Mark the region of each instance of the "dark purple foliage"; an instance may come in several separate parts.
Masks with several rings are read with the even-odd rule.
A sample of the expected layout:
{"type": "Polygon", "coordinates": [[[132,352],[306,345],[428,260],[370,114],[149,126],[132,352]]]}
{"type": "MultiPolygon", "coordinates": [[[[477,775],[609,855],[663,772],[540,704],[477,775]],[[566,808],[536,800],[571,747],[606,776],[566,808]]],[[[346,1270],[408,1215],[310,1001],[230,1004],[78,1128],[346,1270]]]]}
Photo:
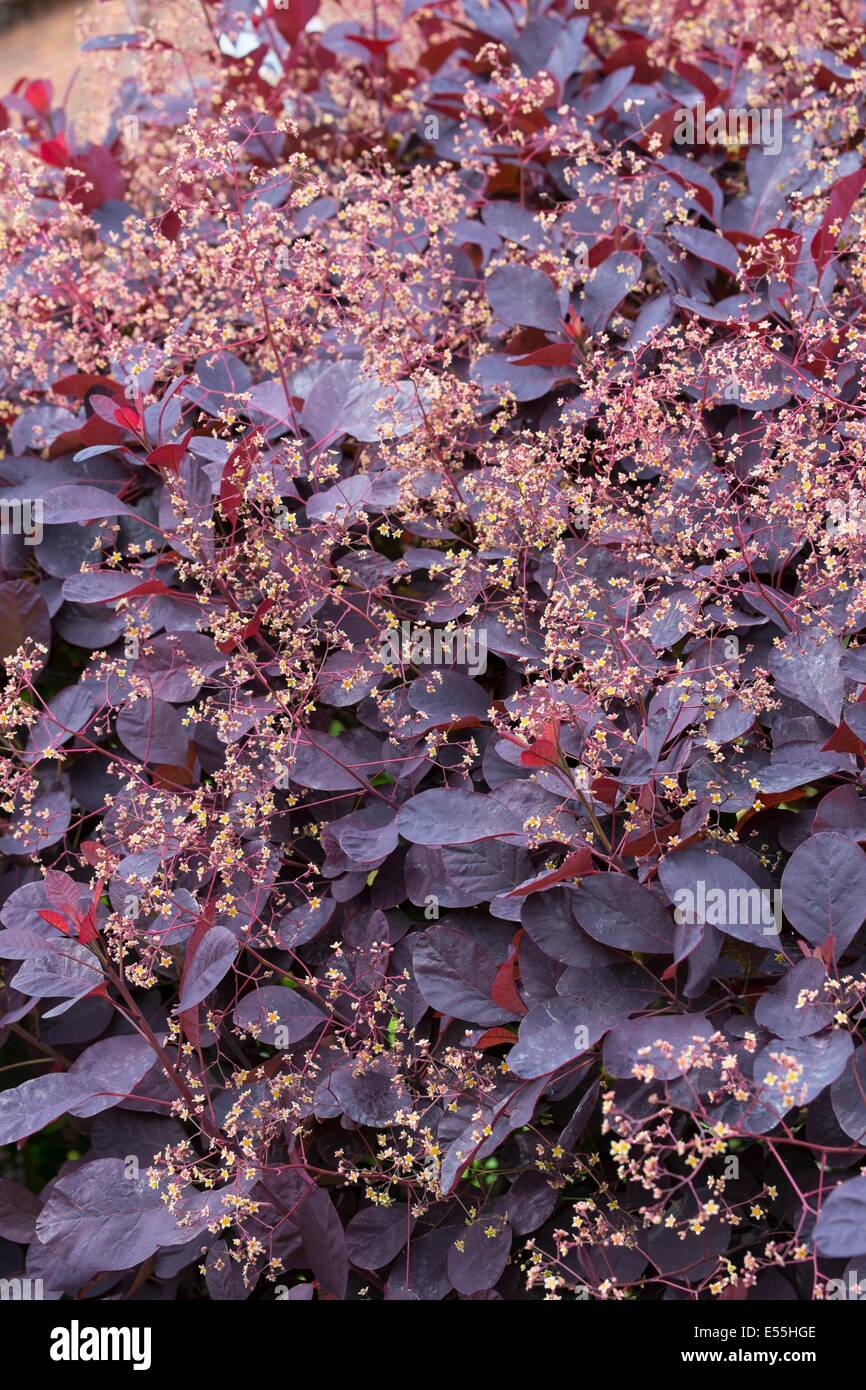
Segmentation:
{"type": "Polygon", "coordinates": [[[16,209],[5,244],[0,487],[0,657],[5,663],[0,851],[0,1109],[0,1240],[53,1297],[376,1300],[822,1298],[841,1261],[866,1254],[866,755],[866,486],[862,448],[866,296],[858,239],[864,218],[862,28],[759,3],[745,35],[720,3],[644,20],[617,4],[410,2],[342,23],[314,1],[284,6],[204,4],[207,68],[194,94],[178,43],[107,34],[84,47],[136,55],[102,138],[86,140],[44,82],[19,82],[0,108],[0,170],[16,209]],[[735,113],[756,100],[779,125],[708,141],[697,108],[735,113]]]}

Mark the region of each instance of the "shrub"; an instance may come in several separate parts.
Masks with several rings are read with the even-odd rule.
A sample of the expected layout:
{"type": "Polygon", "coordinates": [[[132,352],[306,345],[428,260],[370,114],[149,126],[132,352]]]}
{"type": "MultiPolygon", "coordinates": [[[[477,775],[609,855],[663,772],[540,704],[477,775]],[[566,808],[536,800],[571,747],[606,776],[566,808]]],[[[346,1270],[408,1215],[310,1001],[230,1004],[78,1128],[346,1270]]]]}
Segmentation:
{"type": "Polygon", "coordinates": [[[864,1003],[866,999],[864,436],[863,68],[861,29],[812,5],[755,3],[746,34],[729,5],[594,4],[412,1],[361,20],[238,0],[204,4],[206,43],[139,32],[85,43],[115,75],[108,132],[85,138],[42,79],[22,79],[0,107],[3,221],[2,654],[5,658],[0,1027],[10,1062],[0,1094],[0,1141],[13,1146],[0,1187],[0,1272],[40,1278],[58,1296],[195,1298],[818,1298],[833,1295],[866,1256],[864,1003]]]}

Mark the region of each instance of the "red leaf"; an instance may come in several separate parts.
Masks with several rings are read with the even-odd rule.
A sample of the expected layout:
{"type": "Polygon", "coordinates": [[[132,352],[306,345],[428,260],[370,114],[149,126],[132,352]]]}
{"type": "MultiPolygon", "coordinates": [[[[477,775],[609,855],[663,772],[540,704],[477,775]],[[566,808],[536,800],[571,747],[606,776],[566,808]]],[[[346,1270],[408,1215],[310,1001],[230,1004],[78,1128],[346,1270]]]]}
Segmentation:
{"type": "Polygon", "coordinates": [[[665,176],[671,178],[681,186],[687,189],[710,217],[713,218],[713,199],[709,190],[687,178],[681,171],[666,168],[665,176]]]}
{"type": "Polygon", "coordinates": [[[568,336],[574,341],[581,342],[586,338],[587,334],[586,326],[580,315],[575,312],[573,306],[569,305],[564,325],[568,336]]]}
{"type": "Polygon", "coordinates": [[[182,226],[178,212],[174,209],[169,209],[163,216],[159,224],[159,231],[162,236],[169,240],[176,241],[182,226]]]}
{"type": "Polygon", "coordinates": [[[634,831],[627,836],[622,848],[623,855],[629,857],[643,857],[660,851],[670,838],[679,832],[681,821],[672,820],[663,825],[653,826],[647,831],[634,831]]]}
{"type": "Polygon", "coordinates": [[[291,45],[295,44],[307,25],[317,15],[320,0],[292,0],[290,7],[277,9],[272,0],[269,0],[267,12],[268,19],[275,22],[280,33],[291,45]]]}
{"type": "Polygon", "coordinates": [[[228,521],[234,526],[236,522],[243,496],[243,492],[256,452],[249,435],[239,443],[229,456],[223,472],[219,499],[221,510],[228,521]]]}
{"type": "Polygon", "coordinates": [[[260,635],[261,620],[273,606],[273,599],[265,599],[257,608],[251,620],[241,632],[237,638],[231,638],[225,642],[217,643],[218,649],[222,652],[228,652],[232,650],[238,641],[243,641],[260,635]]]}
{"type": "Polygon", "coordinates": [[[105,145],[93,145],[84,154],[75,154],[73,167],[66,178],[66,195],[86,212],[94,211],[110,200],[122,200],[126,191],[126,181],[119,162],[105,145]]]}
{"type": "Polygon", "coordinates": [[[836,937],[832,932],[819,944],[817,955],[818,953],[829,973],[835,956],[836,948],[836,937]]]}
{"type": "Polygon", "coordinates": [[[830,365],[838,356],[842,343],[837,333],[834,340],[833,335],[828,335],[818,342],[814,346],[807,356],[802,359],[802,366],[811,374],[819,378],[825,375],[830,365]]]}
{"type": "Polygon", "coordinates": [[[543,727],[541,737],[534,741],[532,745],[521,754],[520,759],[521,765],[533,767],[545,767],[558,765],[561,758],[559,743],[560,722],[557,717],[546,721],[543,727]]]}
{"type": "Polygon", "coordinates": [[[99,386],[101,394],[112,393],[123,399],[123,387],[107,378],[93,373],[73,373],[56,380],[51,384],[51,388],[56,394],[73,399],[83,399],[88,391],[99,386]]]}
{"type": "Polygon", "coordinates": [[[591,790],[594,797],[612,807],[615,805],[618,796],[622,789],[619,782],[611,778],[601,776],[591,779],[591,790]]]}
{"type": "Polygon", "coordinates": [[[507,1012],[522,1015],[529,1012],[518,990],[519,946],[524,930],[520,928],[516,933],[510,948],[509,958],[498,967],[491,989],[491,997],[496,1004],[507,1012]]]}
{"type": "Polygon", "coordinates": [[[96,912],[105,882],[104,878],[95,882],[90,904],[86,912],[77,918],[78,941],[85,946],[98,939],[99,935],[96,923],[96,912]]]}
{"type": "Polygon", "coordinates": [[[823,220],[811,243],[811,254],[820,276],[835,252],[839,233],[866,181],[866,169],[860,169],[842,177],[833,187],[823,220]],[[837,223],[838,231],[830,230],[837,223]]]}
{"type": "Polygon", "coordinates": [[[65,935],[70,935],[71,931],[71,925],[66,917],[59,913],[48,909],[38,909],[38,915],[45,921],[60,931],[65,935]]]}
{"type": "Polygon", "coordinates": [[[388,51],[388,49],[397,42],[396,37],[390,38],[368,38],[363,36],[351,34],[346,36],[350,41],[364,47],[372,56],[380,56],[388,51]]]}
{"type": "Polygon", "coordinates": [[[69,162],[70,154],[65,135],[62,131],[58,137],[40,142],[38,149],[39,157],[46,163],[58,168],[65,168],[69,162]]]}
{"type": "Polygon", "coordinates": [[[43,881],[44,888],[51,908],[64,915],[74,918],[78,914],[79,898],[79,885],[62,872],[48,871],[43,881]]]}
{"type": "Polygon", "coordinates": [[[635,66],[635,80],[639,83],[649,83],[654,81],[661,75],[662,69],[655,63],[651,62],[647,56],[650,43],[649,37],[641,36],[630,40],[622,44],[609,54],[604,63],[603,70],[606,74],[627,66],[635,66]]]}
{"type": "Polygon", "coordinates": [[[49,81],[41,80],[36,80],[31,82],[25,87],[24,96],[34,110],[41,115],[46,115],[50,111],[53,88],[49,81]]]}
{"type": "Polygon", "coordinates": [[[505,1044],[512,1045],[516,1040],[516,1033],[504,1027],[496,1026],[485,1031],[473,1045],[476,1050],[484,1050],[505,1044]]]}
{"type": "Polygon", "coordinates": [[[693,87],[700,92],[704,98],[708,108],[713,108],[720,105],[724,92],[701,68],[685,60],[678,60],[674,65],[674,71],[693,87]]]}
{"type": "Polygon", "coordinates": [[[88,945],[93,941],[98,939],[99,935],[95,922],[95,915],[92,907],[79,921],[78,930],[78,940],[83,945],[88,945]]]}
{"type": "Polygon", "coordinates": [[[67,432],[57,437],[51,445],[48,452],[51,459],[66,453],[72,453],[89,446],[100,444],[118,444],[122,442],[124,432],[116,425],[111,424],[94,414],[79,428],[67,432]]]}
{"type": "Polygon", "coordinates": [[[133,433],[137,434],[141,432],[143,425],[143,421],[139,412],[132,407],[124,406],[114,411],[114,415],[118,425],[133,433]]]}
{"type": "Polygon", "coordinates": [[[173,592],[163,581],[157,578],[149,578],[138,585],[122,594],[124,599],[139,596],[168,594],[173,592]]]}
{"type": "Polygon", "coordinates": [[[509,360],[516,365],[562,366],[571,364],[573,352],[571,344],[567,343],[553,343],[518,357],[513,357],[509,360]]]}
{"type": "Polygon", "coordinates": [[[667,154],[673,141],[678,119],[678,107],[673,107],[661,113],[653,119],[643,135],[638,142],[643,149],[649,149],[652,142],[653,149],[658,148],[663,154],[667,154]]]}
{"type": "Polygon", "coordinates": [[[148,463],[158,468],[163,468],[176,473],[187,451],[188,445],[194,431],[190,429],[182,440],[178,443],[162,445],[151,451],[147,456],[148,463]]]}
{"type": "Polygon", "coordinates": [[[520,898],[545,889],[568,879],[577,878],[594,871],[591,851],[587,848],[582,848],[567,855],[560,866],[552,871],[510,891],[506,896],[520,898]]]}
{"type": "Polygon", "coordinates": [[[843,719],[838,727],[822,747],[821,751],[826,751],[850,753],[861,755],[866,751],[864,744],[848,726],[843,719]]]}
{"type": "MultiPolygon", "coordinates": [[[[180,992],[182,995],[185,978],[201,942],[213,924],[215,913],[215,904],[211,902],[207,904],[195,927],[187,945],[180,985],[180,992]]],[[[199,1005],[180,1013],[180,1021],[183,1032],[190,1042],[197,1047],[200,1039],[199,1005]]]]}
{"type": "Polygon", "coordinates": [[[558,751],[556,745],[544,739],[540,739],[535,742],[530,749],[521,753],[520,762],[522,766],[533,767],[543,767],[556,766],[558,762],[558,751]]]}
{"type": "Polygon", "coordinates": [[[790,279],[799,257],[802,243],[802,235],[787,228],[777,228],[773,227],[759,239],[740,231],[726,233],[726,239],[734,243],[739,243],[744,247],[755,247],[756,249],[749,261],[747,273],[750,278],[756,278],[770,274],[778,274],[778,266],[781,258],[785,278],[790,279]]]}

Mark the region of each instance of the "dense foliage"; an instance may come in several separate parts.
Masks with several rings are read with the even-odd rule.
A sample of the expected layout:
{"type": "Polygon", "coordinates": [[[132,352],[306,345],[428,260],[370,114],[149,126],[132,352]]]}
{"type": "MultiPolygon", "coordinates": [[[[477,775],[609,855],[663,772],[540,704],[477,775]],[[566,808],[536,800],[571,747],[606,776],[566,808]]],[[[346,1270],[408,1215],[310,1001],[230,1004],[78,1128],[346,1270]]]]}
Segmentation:
{"type": "Polygon", "coordinates": [[[2,411],[2,852],[0,1178],[0,1275],[42,1278],[46,1298],[828,1298],[866,1278],[866,794],[866,470],[863,3],[572,0],[429,0],[346,19],[311,0],[207,2],[205,43],[143,31],[84,43],[113,85],[110,129],[82,134],[39,76],[25,77],[0,105],[2,411]],[[708,130],[715,109],[741,117],[708,130]]]}

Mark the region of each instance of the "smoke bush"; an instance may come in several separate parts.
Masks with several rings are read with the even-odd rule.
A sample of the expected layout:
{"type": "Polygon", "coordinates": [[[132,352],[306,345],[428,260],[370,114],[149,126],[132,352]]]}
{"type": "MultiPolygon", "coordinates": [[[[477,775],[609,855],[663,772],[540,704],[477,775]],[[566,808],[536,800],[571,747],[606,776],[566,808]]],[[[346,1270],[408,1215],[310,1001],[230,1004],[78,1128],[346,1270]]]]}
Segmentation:
{"type": "Polygon", "coordinates": [[[866,1265],[866,933],[866,651],[863,163],[858,138],[866,122],[862,5],[769,4],[669,3],[472,0],[384,3],[365,20],[317,6],[208,0],[188,22],[85,41],[112,95],[107,129],[85,132],[39,77],[23,77],[0,107],[2,239],[2,658],[0,1033],[8,1060],[0,1094],[0,1274],[42,1278],[51,1297],[264,1299],[822,1299],[866,1265]]]}

